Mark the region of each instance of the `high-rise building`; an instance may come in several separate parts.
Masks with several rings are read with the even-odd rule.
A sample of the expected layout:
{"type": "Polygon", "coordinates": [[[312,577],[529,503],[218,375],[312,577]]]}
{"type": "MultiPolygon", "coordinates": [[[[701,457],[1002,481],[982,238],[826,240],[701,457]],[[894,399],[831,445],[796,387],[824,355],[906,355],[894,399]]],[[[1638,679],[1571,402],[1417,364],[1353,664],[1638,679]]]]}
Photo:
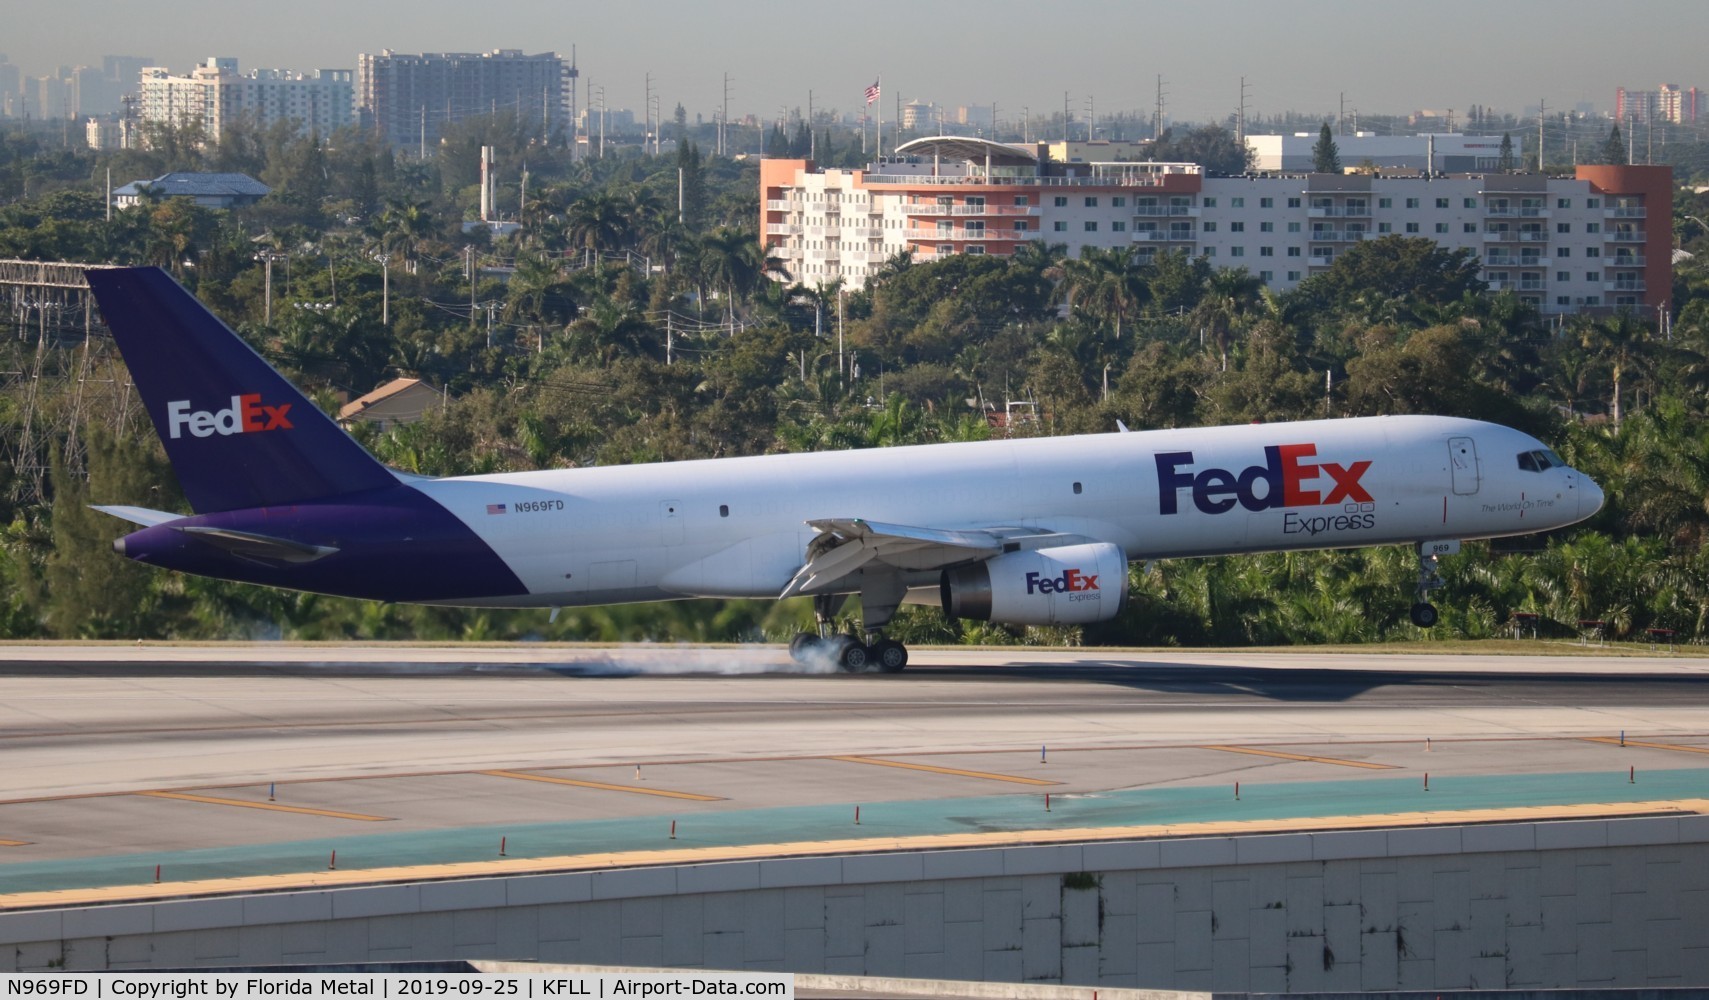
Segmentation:
{"type": "Polygon", "coordinates": [[[857,289],[886,261],[905,250],[920,262],[961,254],[1007,255],[1030,240],[1064,244],[1076,256],[1086,247],[1132,247],[1143,261],[1160,252],[1185,252],[1218,267],[1244,267],[1276,291],[1291,289],[1359,243],[1392,234],[1431,240],[1448,249],[1473,251],[1492,290],[1513,292],[1549,315],[1607,308],[1660,309],[1672,296],[1671,170],[1663,166],[1579,166],[1573,178],[1515,174],[1410,175],[1299,173],[1214,177],[1192,164],[1120,161],[1077,163],[1051,160],[1047,144],[1007,144],[967,138],[931,137],[904,144],[892,157],[865,170],[820,169],[807,160],[769,159],[761,162],[761,234],[769,252],[795,281],[818,286],[840,279],[857,289]]]}
{"type": "Polygon", "coordinates": [[[141,72],[141,115],[143,122],[200,122],[211,140],[218,140],[223,126],[243,119],[265,129],[281,121],[296,121],[300,134],[314,133],[324,136],[355,121],[353,71],[342,69],[323,69],[305,73],[282,70],[257,70],[240,74],[236,58],[211,57],[186,76],[175,76],[165,67],[145,67],[141,72]]]}
{"type": "Polygon", "coordinates": [[[478,53],[399,54],[389,50],[359,55],[356,100],[360,123],[394,146],[436,146],[445,127],[470,117],[500,113],[514,113],[525,125],[547,135],[571,121],[567,100],[568,66],[557,52],[528,55],[519,50],[501,49],[478,53]]]}
{"type": "Polygon", "coordinates": [[[1683,88],[1675,84],[1663,83],[1654,91],[1635,91],[1617,88],[1615,117],[1618,122],[1637,124],[1652,124],[1666,122],[1677,124],[1693,123],[1699,120],[1701,92],[1696,87],[1683,88]]]}

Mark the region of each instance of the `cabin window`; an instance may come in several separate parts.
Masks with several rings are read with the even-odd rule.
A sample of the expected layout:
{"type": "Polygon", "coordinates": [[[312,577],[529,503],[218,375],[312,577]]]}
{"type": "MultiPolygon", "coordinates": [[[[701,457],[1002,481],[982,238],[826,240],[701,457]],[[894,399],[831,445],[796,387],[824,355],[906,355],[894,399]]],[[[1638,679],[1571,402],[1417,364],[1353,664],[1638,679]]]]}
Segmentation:
{"type": "Polygon", "coordinates": [[[729,509],[728,505],[723,505],[721,504],[719,508],[720,517],[728,518],[729,514],[729,509]]]}
{"type": "Polygon", "coordinates": [[[1082,493],[1082,483],[1077,481],[1073,483],[1073,490],[1074,494],[1078,495],[1082,493]]]}

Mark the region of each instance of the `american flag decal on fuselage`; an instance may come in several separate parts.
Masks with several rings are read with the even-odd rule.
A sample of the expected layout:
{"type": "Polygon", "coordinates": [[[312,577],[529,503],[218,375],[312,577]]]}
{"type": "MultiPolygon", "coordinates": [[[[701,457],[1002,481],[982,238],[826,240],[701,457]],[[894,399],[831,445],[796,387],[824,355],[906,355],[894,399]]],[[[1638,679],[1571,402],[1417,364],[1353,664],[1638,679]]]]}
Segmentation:
{"type": "Polygon", "coordinates": [[[505,514],[507,510],[506,504],[486,504],[486,513],[490,515],[499,514],[505,514]]]}

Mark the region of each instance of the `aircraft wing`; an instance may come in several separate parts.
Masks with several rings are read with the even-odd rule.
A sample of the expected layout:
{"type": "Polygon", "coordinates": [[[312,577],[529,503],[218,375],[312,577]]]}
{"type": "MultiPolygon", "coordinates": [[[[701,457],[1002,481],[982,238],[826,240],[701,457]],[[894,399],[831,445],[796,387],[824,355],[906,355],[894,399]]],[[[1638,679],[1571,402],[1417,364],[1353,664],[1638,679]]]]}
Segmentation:
{"type": "Polygon", "coordinates": [[[999,529],[950,530],[872,522],[857,518],[832,518],[807,521],[819,533],[807,547],[807,560],[779,595],[781,599],[812,592],[873,562],[901,570],[928,570],[985,559],[1002,552],[1006,534],[999,529]]]}

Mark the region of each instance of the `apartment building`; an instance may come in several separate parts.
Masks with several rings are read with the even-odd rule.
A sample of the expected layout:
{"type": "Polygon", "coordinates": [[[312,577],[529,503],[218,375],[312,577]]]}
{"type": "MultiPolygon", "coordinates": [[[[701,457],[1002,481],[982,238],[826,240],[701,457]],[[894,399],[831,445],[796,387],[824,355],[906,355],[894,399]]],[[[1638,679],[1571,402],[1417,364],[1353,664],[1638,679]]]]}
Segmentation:
{"type": "Polygon", "coordinates": [[[567,98],[571,67],[555,52],[526,55],[521,50],[501,49],[477,53],[400,54],[389,50],[359,55],[357,86],[357,109],[364,129],[371,129],[395,147],[436,146],[445,126],[471,117],[502,112],[513,112],[525,123],[538,123],[545,134],[569,122],[571,116],[567,98]]]}
{"type": "Polygon", "coordinates": [[[863,170],[822,170],[806,160],[766,160],[761,163],[761,232],[768,248],[794,280],[818,286],[838,279],[857,288],[894,254],[909,250],[919,262],[956,254],[1009,254],[1031,239],[1064,244],[1072,255],[1087,247],[1133,246],[1143,258],[1164,251],[1187,252],[1222,267],[1244,266],[1276,290],[1291,289],[1358,243],[1392,234],[1431,239],[1444,247],[1474,251],[1493,290],[1511,290],[1549,314],[1604,308],[1662,308],[1671,291],[1671,171],[1665,166],[1581,166],[1573,177],[1509,174],[1413,175],[1261,174],[1233,177],[1208,177],[1196,165],[1145,162],[1063,163],[1050,161],[1043,148],[938,136],[904,144],[894,157],[863,170]]]}
{"type": "Polygon", "coordinates": [[[1651,124],[1663,122],[1678,124],[1689,124],[1699,121],[1699,104],[1702,94],[1697,87],[1683,88],[1675,84],[1663,83],[1654,91],[1616,89],[1615,121],[1631,124],[1651,124]]]}
{"type": "Polygon", "coordinates": [[[224,126],[243,119],[265,128],[283,121],[295,121],[301,134],[315,133],[324,136],[355,121],[353,75],[351,70],[324,69],[303,73],[281,70],[258,70],[240,74],[236,58],[211,57],[186,75],[175,75],[166,67],[144,67],[140,78],[140,110],[142,121],[181,124],[187,121],[200,122],[211,140],[217,140],[224,126]]]}

